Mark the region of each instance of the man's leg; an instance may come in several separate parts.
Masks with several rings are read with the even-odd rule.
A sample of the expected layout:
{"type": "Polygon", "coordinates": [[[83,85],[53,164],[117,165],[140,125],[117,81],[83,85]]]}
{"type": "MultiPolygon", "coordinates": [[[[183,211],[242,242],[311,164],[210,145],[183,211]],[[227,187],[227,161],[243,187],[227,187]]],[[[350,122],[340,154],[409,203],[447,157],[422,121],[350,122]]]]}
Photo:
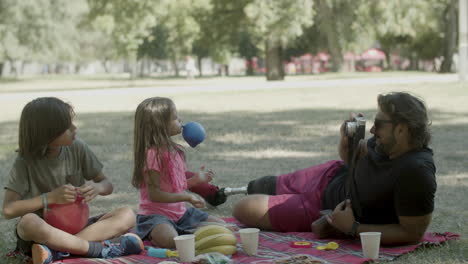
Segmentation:
{"type": "Polygon", "coordinates": [[[249,195],[252,194],[259,194],[276,195],[276,186],[277,176],[266,176],[253,180],[248,183],[247,192],[249,195]]]}
{"type": "Polygon", "coordinates": [[[239,221],[247,226],[252,227],[257,227],[263,230],[273,230],[272,226],[270,222],[268,211],[269,207],[268,203],[269,197],[268,195],[259,195],[250,195],[245,197],[238,202],[235,206],[233,212],[233,216],[239,221]]]}
{"type": "Polygon", "coordinates": [[[119,236],[126,233],[130,229],[134,227],[136,222],[136,217],[132,210],[127,207],[116,209],[108,213],[103,216],[95,223],[88,226],[75,235],[78,237],[88,241],[101,241],[119,236]]]}

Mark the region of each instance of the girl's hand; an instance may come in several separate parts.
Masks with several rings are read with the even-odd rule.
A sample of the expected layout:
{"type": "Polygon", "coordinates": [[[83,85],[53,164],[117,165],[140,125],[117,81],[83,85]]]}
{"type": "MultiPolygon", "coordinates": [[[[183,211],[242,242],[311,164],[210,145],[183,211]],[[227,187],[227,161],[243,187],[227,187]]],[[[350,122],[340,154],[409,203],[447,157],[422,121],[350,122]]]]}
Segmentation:
{"type": "Polygon", "coordinates": [[[205,170],[205,166],[201,166],[203,167],[200,167],[200,172],[199,170],[197,181],[198,179],[198,183],[206,183],[212,181],[215,175],[213,171],[210,169],[209,168],[206,172],[205,170]]]}
{"type": "Polygon", "coordinates": [[[205,207],[205,202],[202,200],[196,197],[195,195],[189,194],[189,199],[187,201],[191,203],[195,208],[201,208],[205,207]]]}
{"type": "Polygon", "coordinates": [[[52,204],[64,204],[74,202],[76,198],[77,192],[76,187],[68,184],[59,187],[50,192],[47,197],[49,203],[52,204]]]}
{"type": "Polygon", "coordinates": [[[92,200],[98,196],[101,191],[99,188],[99,185],[93,182],[87,182],[78,188],[78,193],[84,198],[86,202],[88,202],[92,200]]]}

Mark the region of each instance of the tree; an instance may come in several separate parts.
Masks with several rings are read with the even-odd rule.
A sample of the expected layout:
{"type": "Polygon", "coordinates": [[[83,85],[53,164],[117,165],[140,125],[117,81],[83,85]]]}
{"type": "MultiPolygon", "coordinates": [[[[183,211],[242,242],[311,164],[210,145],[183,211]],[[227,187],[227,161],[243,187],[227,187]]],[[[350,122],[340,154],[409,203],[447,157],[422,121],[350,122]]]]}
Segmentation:
{"type": "Polygon", "coordinates": [[[458,23],[458,11],[457,9],[458,5],[458,1],[454,0],[446,0],[445,3],[445,8],[443,8],[442,19],[439,21],[442,21],[443,35],[444,35],[443,44],[443,61],[440,70],[443,73],[450,72],[453,61],[453,55],[457,47],[458,23]]]}
{"type": "MultiPolygon", "coordinates": [[[[412,45],[412,43],[416,43],[418,38],[423,37],[430,32],[435,32],[439,31],[439,20],[438,11],[436,7],[438,4],[438,0],[415,0],[411,1],[393,0],[383,1],[363,0],[363,4],[358,7],[358,23],[361,28],[365,28],[372,33],[380,44],[382,49],[387,54],[388,65],[390,65],[390,55],[393,51],[401,49],[406,49],[412,45]]],[[[418,56],[418,52],[413,50],[409,56],[412,61],[413,67],[417,67],[418,56]]]]}
{"type": "Polygon", "coordinates": [[[136,63],[138,47],[142,44],[144,39],[149,35],[151,30],[157,24],[157,19],[163,11],[161,8],[165,1],[142,0],[138,1],[128,0],[88,0],[90,8],[88,23],[93,24],[94,28],[106,34],[115,47],[117,56],[128,59],[132,65],[131,70],[131,78],[135,77],[136,69],[136,63]]]}
{"type": "Polygon", "coordinates": [[[342,71],[343,67],[343,54],[345,50],[353,49],[353,42],[356,37],[356,29],[354,24],[356,19],[356,6],[359,6],[363,2],[360,0],[315,0],[316,14],[316,22],[321,35],[325,37],[327,45],[327,50],[330,52],[332,65],[332,71],[342,71]]]}
{"type": "Polygon", "coordinates": [[[263,45],[266,57],[267,75],[267,80],[284,80],[283,59],[283,50],[287,43],[298,36],[302,35],[304,27],[312,25],[313,21],[313,0],[279,0],[275,1],[261,0],[256,0],[248,4],[245,9],[246,14],[253,26],[251,29],[253,34],[259,41],[257,45],[263,45]]]}
{"type": "Polygon", "coordinates": [[[228,74],[227,65],[230,57],[234,54],[240,52],[241,57],[245,55],[239,46],[242,36],[242,32],[246,32],[251,25],[246,16],[244,9],[246,5],[253,0],[239,0],[235,1],[227,0],[211,0],[209,5],[203,8],[194,9],[193,15],[200,27],[200,31],[193,45],[193,52],[198,56],[199,64],[203,57],[210,57],[216,62],[224,66],[226,74],[228,74]]]}
{"type": "Polygon", "coordinates": [[[22,1],[2,0],[0,4],[0,65],[5,61],[9,61],[13,66],[14,73],[18,74],[19,70],[14,66],[16,61],[24,62],[34,60],[48,63],[60,61],[69,61],[75,59],[74,55],[79,48],[74,44],[79,35],[76,26],[87,11],[85,2],[81,0],[74,1],[58,0],[26,0],[22,1]]]}

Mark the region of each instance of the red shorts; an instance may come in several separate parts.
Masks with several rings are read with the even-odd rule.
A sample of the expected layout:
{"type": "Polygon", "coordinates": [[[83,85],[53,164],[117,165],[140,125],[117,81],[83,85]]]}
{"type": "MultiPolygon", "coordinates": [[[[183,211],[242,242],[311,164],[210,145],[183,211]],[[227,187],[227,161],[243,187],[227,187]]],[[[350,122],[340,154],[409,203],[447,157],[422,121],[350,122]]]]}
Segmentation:
{"type": "Polygon", "coordinates": [[[322,196],[329,182],[340,168],[343,166],[343,161],[333,160],[315,166],[279,176],[276,185],[276,195],[269,197],[268,204],[268,208],[269,220],[274,230],[285,232],[310,232],[312,222],[319,218],[319,213],[322,206],[322,196]]]}

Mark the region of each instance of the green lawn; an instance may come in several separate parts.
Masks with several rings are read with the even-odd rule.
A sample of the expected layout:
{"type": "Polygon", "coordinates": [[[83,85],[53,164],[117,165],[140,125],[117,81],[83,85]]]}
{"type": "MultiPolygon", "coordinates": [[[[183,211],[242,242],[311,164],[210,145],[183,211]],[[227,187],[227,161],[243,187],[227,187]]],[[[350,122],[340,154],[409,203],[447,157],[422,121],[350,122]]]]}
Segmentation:
{"type": "MultiPolygon", "coordinates": [[[[376,85],[347,86],[344,79],[342,86],[267,90],[196,92],[176,93],[169,95],[175,102],[183,121],[197,121],[204,125],[208,136],[204,143],[192,150],[185,143],[189,169],[195,170],[203,164],[216,172],[215,184],[222,186],[239,186],[258,176],[281,174],[337,158],[338,128],[350,111],[362,112],[369,120],[373,119],[376,107],[376,98],[379,93],[391,91],[409,91],[424,98],[429,108],[432,121],[433,143],[437,168],[438,188],[436,196],[436,205],[430,230],[436,232],[453,232],[461,235],[461,241],[452,241],[441,247],[426,248],[398,259],[397,263],[468,263],[468,228],[467,224],[468,214],[468,169],[466,161],[468,150],[468,143],[465,137],[468,133],[468,86],[455,83],[423,83],[407,85],[376,85]]],[[[80,137],[86,141],[105,165],[105,173],[115,185],[115,192],[107,197],[100,197],[91,203],[92,214],[123,206],[130,206],[136,209],[139,193],[129,184],[132,167],[132,155],[131,151],[133,123],[133,110],[141,99],[140,95],[136,96],[128,95],[125,99],[109,96],[105,98],[93,98],[88,100],[100,101],[102,107],[87,106],[84,98],[77,96],[69,101],[76,106],[78,131],[80,137]]],[[[9,105],[18,109],[0,112],[1,120],[13,120],[0,122],[0,180],[5,183],[14,157],[17,142],[18,112],[24,104],[19,98],[18,103],[9,105]]],[[[0,231],[4,234],[0,239],[0,255],[14,248],[15,237],[13,232],[16,220],[0,220],[0,231]]],[[[230,216],[233,206],[242,196],[229,197],[228,202],[215,209],[208,209],[209,213],[224,217],[230,216]]],[[[22,87],[24,91],[35,90],[40,80],[34,79],[13,83],[22,87]]],[[[258,78],[244,79],[238,85],[248,85],[250,79],[254,84],[258,78]]],[[[160,85],[161,80],[147,80],[151,86],[160,85]]],[[[216,81],[237,83],[234,77],[216,81]]],[[[174,90],[184,80],[174,80],[174,90]]],[[[88,89],[97,81],[85,81],[88,89]]],[[[79,88],[80,81],[75,79],[73,88],[79,88]]],[[[1,259],[0,263],[17,263],[1,259]]],[[[194,84],[201,83],[207,80],[195,80],[194,84]]],[[[61,85],[51,80],[55,88],[61,85]]],[[[0,196],[3,200],[3,189],[0,196]]]]}

